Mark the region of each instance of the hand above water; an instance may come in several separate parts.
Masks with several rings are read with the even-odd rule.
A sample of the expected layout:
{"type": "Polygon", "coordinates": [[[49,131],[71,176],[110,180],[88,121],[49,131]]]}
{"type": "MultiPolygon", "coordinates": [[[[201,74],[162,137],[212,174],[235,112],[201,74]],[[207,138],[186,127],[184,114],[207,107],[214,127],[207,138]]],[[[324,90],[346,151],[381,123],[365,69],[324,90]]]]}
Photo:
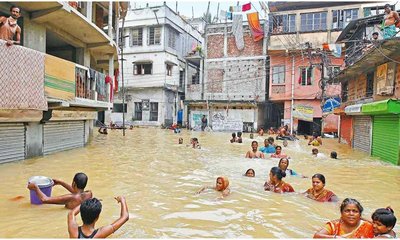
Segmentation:
{"type": "Polygon", "coordinates": [[[118,196],[116,197],[113,198],[119,203],[124,202],[126,201],[124,197],[122,196],[118,196]]]}

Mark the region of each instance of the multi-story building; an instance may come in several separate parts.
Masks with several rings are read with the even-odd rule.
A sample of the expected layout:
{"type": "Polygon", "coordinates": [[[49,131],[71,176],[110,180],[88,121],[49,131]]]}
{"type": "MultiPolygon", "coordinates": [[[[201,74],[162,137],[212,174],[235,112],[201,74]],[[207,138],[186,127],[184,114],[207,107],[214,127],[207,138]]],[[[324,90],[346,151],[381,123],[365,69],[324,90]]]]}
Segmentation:
{"type": "Polygon", "coordinates": [[[0,72],[1,92],[0,97],[0,162],[4,162],[44,155],[59,151],[83,146],[87,143],[99,111],[104,112],[112,107],[111,103],[112,87],[116,77],[113,70],[118,69],[117,52],[117,46],[112,37],[117,36],[112,23],[118,22],[121,11],[127,8],[127,3],[109,2],[56,2],[0,2],[0,15],[9,16],[10,12],[10,6],[15,5],[21,9],[21,16],[17,21],[22,30],[21,46],[16,45],[7,47],[4,40],[0,40],[1,67],[0,72]],[[109,28],[106,32],[102,29],[109,28]]]}
{"type": "MultiPolygon", "coordinates": [[[[257,128],[259,124],[263,122],[263,104],[266,98],[266,84],[267,80],[266,73],[266,46],[267,42],[265,37],[258,41],[254,41],[247,21],[243,21],[243,36],[244,48],[239,51],[237,47],[232,29],[232,22],[220,23],[206,25],[205,32],[204,58],[199,60],[202,69],[199,78],[193,79],[187,84],[185,105],[188,109],[187,120],[191,128],[199,128],[202,116],[206,115],[210,127],[215,131],[250,131],[257,128]]],[[[265,23],[261,20],[261,27],[265,23]]]]}
{"type": "MultiPolygon", "coordinates": [[[[200,32],[165,4],[161,6],[131,9],[128,13],[125,21],[124,32],[125,39],[124,46],[124,64],[126,111],[126,118],[129,124],[136,125],[152,126],[169,125],[175,122],[182,123],[184,91],[187,79],[199,76],[199,68],[184,58],[190,54],[197,55],[201,51],[202,39],[200,32]]],[[[122,95],[120,90],[119,99],[115,101],[112,116],[114,122],[122,121],[122,95]]]]}
{"type": "Polygon", "coordinates": [[[340,83],[329,80],[333,75],[327,73],[337,73],[343,66],[343,54],[340,54],[340,45],[330,45],[339,48],[335,55],[323,50],[325,46],[335,43],[343,28],[347,26],[352,20],[364,17],[369,14],[375,14],[377,7],[383,3],[374,3],[362,4],[358,2],[270,2],[269,6],[270,12],[270,39],[268,49],[270,60],[269,102],[266,109],[266,126],[276,127],[283,123],[278,121],[282,119],[284,124],[293,124],[293,130],[303,134],[310,134],[314,131],[319,132],[338,132],[338,117],[332,114],[323,114],[321,105],[327,100],[339,99],[341,87],[340,83]],[[296,114],[299,107],[303,110],[307,109],[309,116],[297,117],[303,113],[296,114]]]}
{"type": "MultiPolygon", "coordinates": [[[[335,78],[342,83],[342,104],[340,108],[335,110],[335,114],[340,115],[340,127],[339,142],[349,145],[353,148],[400,166],[400,120],[399,116],[400,110],[400,58],[398,53],[400,49],[400,39],[397,35],[389,39],[382,39],[382,34],[379,27],[383,19],[383,13],[354,20],[346,27],[338,38],[338,42],[346,43],[346,68],[335,78]],[[377,40],[372,39],[372,33],[378,32],[379,36],[377,40]]],[[[384,3],[380,3],[383,9],[384,3]]]]}

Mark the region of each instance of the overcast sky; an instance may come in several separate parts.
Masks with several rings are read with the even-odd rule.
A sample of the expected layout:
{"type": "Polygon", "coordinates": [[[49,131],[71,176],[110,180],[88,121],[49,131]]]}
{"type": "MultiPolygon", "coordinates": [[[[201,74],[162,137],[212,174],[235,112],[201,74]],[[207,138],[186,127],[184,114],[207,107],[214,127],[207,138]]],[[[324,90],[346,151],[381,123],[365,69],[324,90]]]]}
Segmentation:
{"type": "MultiPolygon", "coordinates": [[[[190,18],[192,17],[192,5],[194,10],[194,18],[199,17],[203,15],[207,11],[208,1],[202,0],[193,1],[187,0],[180,0],[178,1],[166,1],[168,6],[175,11],[176,9],[176,2],[178,2],[178,11],[180,14],[190,18]]],[[[219,10],[223,10],[227,11],[229,8],[229,6],[236,6],[238,1],[223,1],[212,0],[210,3],[210,12],[214,18],[217,14],[218,2],[219,4],[219,10]]],[[[147,2],[150,6],[158,6],[163,4],[163,1],[143,1],[139,0],[140,1],[131,2],[132,9],[136,4],[136,7],[145,7],[147,2]]],[[[253,1],[254,6],[252,8],[249,12],[257,11],[260,12],[261,8],[258,1],[253,1]],[[255,10],[253,9],[255,5],[255,10]]],[[[249,1],[239,1],[239,5],[241,5],[251,2],[249,1]]]]}

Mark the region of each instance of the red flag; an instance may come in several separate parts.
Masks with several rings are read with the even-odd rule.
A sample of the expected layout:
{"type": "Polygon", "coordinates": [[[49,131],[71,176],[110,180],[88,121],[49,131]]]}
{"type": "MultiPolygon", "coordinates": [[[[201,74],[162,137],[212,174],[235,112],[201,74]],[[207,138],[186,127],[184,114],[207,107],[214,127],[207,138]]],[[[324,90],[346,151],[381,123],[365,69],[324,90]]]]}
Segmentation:
{"type": "Polygon", "coordinates": [[[251,9],[251,3],[247,3],[247,4],[242,5],[242,12],[243,12],[247,11],[251,9]]]}

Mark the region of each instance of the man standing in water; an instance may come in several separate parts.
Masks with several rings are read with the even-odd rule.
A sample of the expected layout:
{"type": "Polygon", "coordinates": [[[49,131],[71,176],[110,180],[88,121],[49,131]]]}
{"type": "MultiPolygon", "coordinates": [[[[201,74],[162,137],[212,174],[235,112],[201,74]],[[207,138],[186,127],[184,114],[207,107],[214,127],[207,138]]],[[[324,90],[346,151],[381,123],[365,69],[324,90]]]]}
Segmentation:
{"type": "Polygon", "coordinates": [[[206,115],[203,115],[202,119],[201,120],[201,130],[204,131],[208,124],[208,119],[207,121],[206,115]]]}
{"type": "Polygon", "coordinates": [[[251,145],[252,146],[252,150],[249,150],[246,154],[246,158],[265,158],[264,153],[260,151],[258,151],[258,143],[257,141],[253,141],[251,145]]]}
{"type": "Polygon", "coordinates": [[[390,4],[386,4],[384,8],[385,13],[384,18],[383,37],[385,39],[389,39],[395,36],[396,34],[396,29],[395,25],[399,22],[399,16],[397,12],[396,11],[392,11],[390,4]]]}
{"type": "Polygon", "coordinates": [[[21,28],[17,25],[17,20],[20,16],[20,8],[15,6],[11,6],[10,10],[11,16],[7,18],[5,16],[1,16],[0,19],[0,39],[7,41],[7,46],[10,46],[15,44],[19,45],[20,43],[21,28]],[[14,35],[16,40],[14,42],[14,35]]]}

